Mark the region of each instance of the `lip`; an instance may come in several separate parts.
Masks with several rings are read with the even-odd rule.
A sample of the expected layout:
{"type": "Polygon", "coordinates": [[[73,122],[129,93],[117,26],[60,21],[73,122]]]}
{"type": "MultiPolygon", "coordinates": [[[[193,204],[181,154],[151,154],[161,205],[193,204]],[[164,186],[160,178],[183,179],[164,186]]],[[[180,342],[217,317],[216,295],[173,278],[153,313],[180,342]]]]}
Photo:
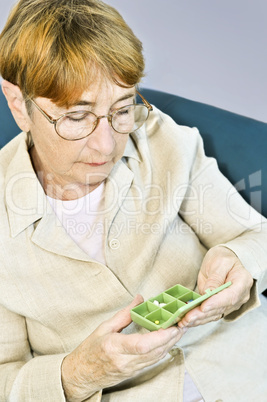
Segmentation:
{"type": "Polygon", "coordinates": [[[103,162],[101,163],[85,163],[85,164],[90,166],[93,167],[103,166],[103,165],[107,164],[107,162],[103,162]]]}

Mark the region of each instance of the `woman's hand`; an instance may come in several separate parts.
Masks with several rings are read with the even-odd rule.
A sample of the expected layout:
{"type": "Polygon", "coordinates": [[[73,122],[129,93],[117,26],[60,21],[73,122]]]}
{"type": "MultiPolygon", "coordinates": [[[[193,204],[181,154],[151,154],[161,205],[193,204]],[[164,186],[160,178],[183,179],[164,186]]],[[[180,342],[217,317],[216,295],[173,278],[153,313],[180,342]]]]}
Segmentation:
{"type": "Polygon", "coordinates": [[[191,327],[204,324],[208,322],[217,320],[230,313],[240,308],[250,298],[250,290],[253,284],[253,279],[249,272],[245,269],[238,258],[231,250],[221,246],[216,246],[208,251],[202,263],[198,278],[199,293],[204,294],[206,289],[214,289],[231,280],[232,285],[215,295],[209,298],[198,307],[188,312],[184,318],[178,324],[179,328],[187,327],[191,327]]]}
{"type": "Polygon", "coordinates": [[[131,323],[130,312],[131,309],[142,302],[143,298],[139,295],[134,300],[128,307],[120,311],[113,317],[99,326],[88,338],[63,360],[62,367],[62,382],[67,401],[82,401],[102,389],[111,386],[136,375],[145,367],[152,365],[162,359],[180,339],[185,331],[176,327],[171,327],[165,330],[161,330],[143,334],[134,334],[126,335],[120,333],[122,329],[131,323]]]}

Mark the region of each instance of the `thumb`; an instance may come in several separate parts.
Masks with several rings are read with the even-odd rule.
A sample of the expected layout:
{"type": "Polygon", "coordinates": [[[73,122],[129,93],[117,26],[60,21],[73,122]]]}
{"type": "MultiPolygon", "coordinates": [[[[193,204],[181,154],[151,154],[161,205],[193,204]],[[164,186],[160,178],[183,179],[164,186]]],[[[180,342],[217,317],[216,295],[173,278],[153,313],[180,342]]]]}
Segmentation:
{"type": "Polygon", "coordinates": [[[198,286],[201,293],[204,293],[206,289],[210,288],[212,290],[222,285],[226,282],[227,277],[229,273],[237,262],[237,257],[232,251],[225,247],[221,246],[216,246],[208,250],[202,262],[198,278],[198,286]]]}
{"type": "Polygon", "coordinates": [[[211,274],[208,278],[202,276],[202,278],[199,278],[198,284],[199,290],[201,294],[204,294],[207,289],[213,290],[222,285],[225,283],[225,276],[222,271],[221,273],[215,273],[211,274]]]}
{"type": "Polygon", "coordinates": [[[214,275],[207,279],[207,280],[204,285],[204,291],[206,291],[208,289],[213,290],[222,285],[225,283],[225,278],[224,276],[220,277],[218,275],[214,275]]]}
{"type": "Polygon", "coordinates": [[[120,332],[132,322],[130,313],[131,309],[138,305],[144,301],[143,297],[140,295],[136,295],[132,302],[127,306],[115,314],[111,319],[107,320],[105,324],[105,328],[107,332],[120,332]]]}

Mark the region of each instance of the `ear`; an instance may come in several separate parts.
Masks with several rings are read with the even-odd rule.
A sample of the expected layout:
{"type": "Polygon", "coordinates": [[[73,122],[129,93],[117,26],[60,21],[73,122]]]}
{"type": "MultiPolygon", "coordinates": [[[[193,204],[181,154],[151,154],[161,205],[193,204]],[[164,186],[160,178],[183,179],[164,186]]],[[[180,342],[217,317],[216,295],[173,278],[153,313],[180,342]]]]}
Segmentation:
{"type": "Polygon", "coordinates": [[[27,112],[24,99],[21,91],[19,87],[9,82],[10,81],[2,80],[2,90],[7,100],[8,105],[17,124],[21,130],[26,132],[30,131],[30,119],[27,112]]]}

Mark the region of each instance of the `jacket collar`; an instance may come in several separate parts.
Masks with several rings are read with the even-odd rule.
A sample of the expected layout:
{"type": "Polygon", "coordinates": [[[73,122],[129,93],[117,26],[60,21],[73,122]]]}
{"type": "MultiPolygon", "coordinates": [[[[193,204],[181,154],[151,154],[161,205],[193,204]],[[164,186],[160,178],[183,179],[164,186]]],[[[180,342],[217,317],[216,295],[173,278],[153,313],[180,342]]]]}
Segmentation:
{"type": "Polygon", "coordinates": [[[26,133],[22,134],[18,143],[18,146],[7,168],[5,180],[5,196],[12,238],[16,236],[30,225],[40,219],[44,213],[44,209],[47,205],[45,194],[33,169],[28,150],[26,133]]]}
{"type": "Polygon", "coordinates": [[[136,141],[136,137],[137,138],[135,134],[131,134],[133,135],[130,135],[125,148],[124,155],[122,156],[132,158],[140,162],[140,156],[136,144],[135,146],[136,141]]]}

